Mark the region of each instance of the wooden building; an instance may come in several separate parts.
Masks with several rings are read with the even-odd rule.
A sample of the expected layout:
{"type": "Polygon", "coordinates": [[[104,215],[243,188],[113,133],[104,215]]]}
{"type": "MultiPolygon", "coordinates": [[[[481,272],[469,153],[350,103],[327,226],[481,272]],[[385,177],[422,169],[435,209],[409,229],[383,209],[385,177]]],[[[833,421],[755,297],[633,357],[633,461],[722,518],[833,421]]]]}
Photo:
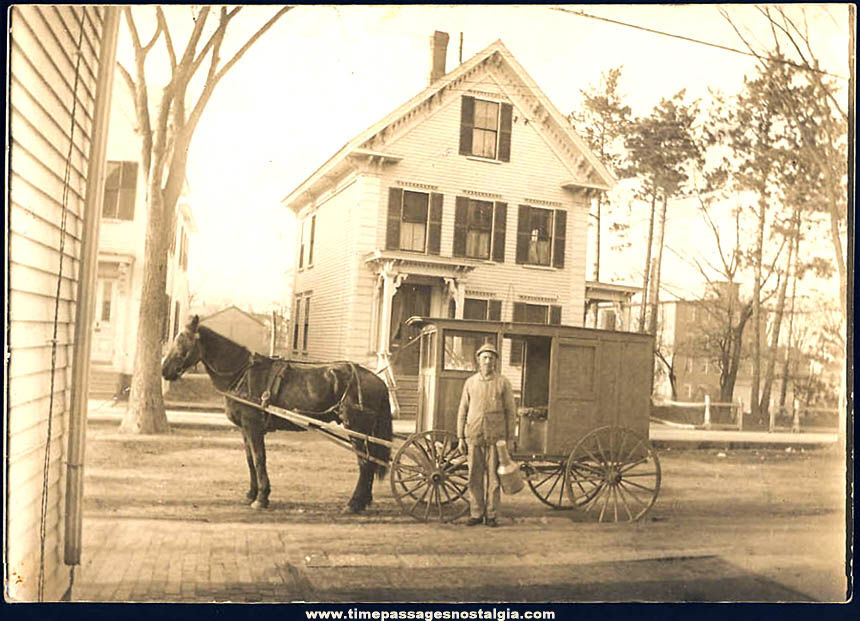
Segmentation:
{"type": "Polygon", "coordinates": [[[315,360],[347,358],[386,372],[389,384],[396,383],[400,397],[415,393],[419,349],[411,344],[415,332],[403,323],[411,314],[583,325],[588,212],[591,198],[612,186],[614,179],[500,40],[446,74],[444,69],[448,34],[437,32],[431,38],[431,73],[428,87],[353,139],[282,200],[283,204],[298,215],[298,239],[293,286],[291,350],[293,358],[315,360]]]}
{"type": "Polygon", "coordinates": [[[268,354],[270,350],[271,328],[271,319],[264,314],[252,313],[243,310],[234,305],[230,305],[200,319],[200,323],[258,353],[268,354]]]}
{"type": "Polygon", "coordinates": [[[14,601],[57,601],[70,595],[75,565],[80,563],[81,501],[87,379],[98,232],[105,168],[106,131],[116,50],[118,11],[116,7],[72,5],[17,5],[10,10],[8,128],[7,142],[8,226],[6,417],[4,527],[5,596],[14,601]]]}
{"type": "MultiPolygon", "coordinates": [[[[117,88],[112,98],[107,155],[108,160],[104,197],[101,212],[95,322],[93,326],[93,344],[90,395],[94,397],[127,397],[134,365],[143,276],[146,226],[146,183],[144,174],[139,165],[142,138],[135,130],[136,113],[129,89],[117,78],[117,88]]],[[[188,265],[192,236],[197,230],[191,207],[186,199],[187,187],[177,205],[168,259],[166,290],[163,302],[168,309],[162,335],[166,345],[176,333],[189,307],[188,265]]]]}

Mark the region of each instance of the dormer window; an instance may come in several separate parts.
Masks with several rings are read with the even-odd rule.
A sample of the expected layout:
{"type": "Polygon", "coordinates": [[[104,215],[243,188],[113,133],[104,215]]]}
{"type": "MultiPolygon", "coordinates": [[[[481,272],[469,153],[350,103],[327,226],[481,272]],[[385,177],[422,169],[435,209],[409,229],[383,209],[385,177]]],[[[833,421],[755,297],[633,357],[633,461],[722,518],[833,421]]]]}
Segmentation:
{"type": "Polygon", "coordinates": [[[490,101],[467,96],[462,96],[461,107],[460,154],[502,161],[510,161],[512,113],[512,106],[506,103],[490,101]]]}

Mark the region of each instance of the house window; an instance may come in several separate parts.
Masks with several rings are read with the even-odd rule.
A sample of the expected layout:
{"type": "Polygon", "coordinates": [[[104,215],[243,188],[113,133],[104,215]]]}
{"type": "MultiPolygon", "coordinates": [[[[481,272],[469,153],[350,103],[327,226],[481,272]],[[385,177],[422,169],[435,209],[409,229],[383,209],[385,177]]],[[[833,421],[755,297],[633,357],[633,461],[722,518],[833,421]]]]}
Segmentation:
{"type": "Polygon", "coordinates": [[[456,257],[466,257],[478,259],[491,259],[500,262],[504,262],[505,246],[505,236],[507,207],[507,203],[478,200],[457,196],[455,208],[455,224],[452,255],[456,257]]]}
{"type": "Polygon", "coordinates": [[[168,339],[170,326],[171,304],[171,300],[170,296],[165,294],[165,313],[162,328],[161,341],[165,343],[168,339]]]}
{"type": "Polygon", "coordinates": [[[105,183],[105,190],[103,204],[103,217],[128,221],[133,220],[138,166],[137,162],[128,162],[108,161],[107,166],[107,175],[105,183]]]}
{"type": "Polygon", "coordinates": [[[693,369],[693,362],[692,358],[686,358],[685,360],[684,371],[687,373],[691,373],[693,369]]]}
{"type": "Polygon", "coordinates": [[[517,263],[521,264],[545,266],[564,267],[564,256],[566,232],[566,212],[562,210],[556,210],[520,205],[518,214],[517,263]]]}
{"type": "Polygon", "coordinates": [[[300,322],[301,301],[303,296],[299,295],[295,295],[295,300],[293,316],[293,333],[292,346],[293,350],[298,350],[299,346],[300,322]]]}
{"type": "Polygon", "coordinates": [[[703,373],[708,373],[709,371],[709,362],[707,358],[706,358],[702,360],[702,365],[701,369],[703,373]]]}
{"type": "Polygon", "coordinates": [[[111,280],[106,279],[102,281],[103,283],[101,313],[101,322],[110,322],[111,318],[113,284],[111,280]]]}
{"type": "Polygon", "coordinates": [[[410,191],[404,191],[403,195],[402,216],[399,247],[402,250],[424,252],[426,235],[429,198],[428,194],[410,191]]]}
{"type": "Polygon", "coordinates": [[[686,384],[685,383],[684,388],[686,394],[686,398],[688,399],[692,398],[692,387],[690,384],[686,384]]]}
{"type": "Polygon", "coordinates": [[[505,103],[501,103],[464,96],[461,101],[461,111],[460,154],[475,156],[503,161],[510,161],[512,113],[512,105],[505,103]]]}
{"type": "MultiPolygon", "coordinates": [[[[562,307],[557,305],[544,305],[515,302],[513,309],[513,322],[540,323],[554,325],[560,325],[562,307]]],[[[523,342],[521,338],[513,338],[511,341],[511,349],[510,364],[516,366],[521,365],[523,358],[523,342]]]]}
{"type": "Polygon", "coordinates": [[[499,321],[501,318],[501,300],[491,300],[471,298],[464,298],[463,319],[486,320],[499,321]]]}
{"type": "Polygon", "coordinates": [[[309,320],[311,298],[308,296],[304,298],[304,315],[302,343],[302,351],[307,353],[308,349],[309,320]]]}
{"type": "Polygon", "coordinates": [[[386,236],[386,249],[435,254],[440,254],[441,228],[443,198],[442,194],[416,192],[392,187],[389,191],[389,203],[386,236]]]}
{"type": "Polygon", "coordinates": [[[313,264],[314,241],[315,235],[315,231],[316,213],[311,217],[310,226],[310,237],[308,247],[308,257],[307,264],[310,268],[313,264]]]}

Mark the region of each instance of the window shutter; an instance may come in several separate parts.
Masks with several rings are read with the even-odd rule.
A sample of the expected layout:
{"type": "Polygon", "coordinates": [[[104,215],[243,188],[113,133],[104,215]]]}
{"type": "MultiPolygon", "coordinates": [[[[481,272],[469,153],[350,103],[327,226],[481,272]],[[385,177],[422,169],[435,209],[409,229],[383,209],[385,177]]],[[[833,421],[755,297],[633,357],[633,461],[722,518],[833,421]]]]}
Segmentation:
{"type": "MultiPolygon", "coordinates": [[[[521,366],[523,359],[523,342],[522,337],[511,339],[510,364],[516,366],[521,366]]],[[[513,305],[513,322],[523,322],[526,318],[526,304],[515,302],[513,305]]]]}
{"type": "Polygon", "coordinates": [[[510,162],[511,139],[512,117],[512,104],[502,103],[501,108],[501,117],[499,143],[499,160],[507,162],[510,162]]]}
{"type": "Polygon", "coordinates": [[[562,307],[557,305],[551,305],[549,313],[549,323],[552,325],[561,325],[561,315],[562,307]]]}
{"type": "Polygon", "coordinates": [[[472,138],[474,123],[474,97],[464,96],[461,99],[461,117],[460,138],[459,153],[463,155],[472,155],[472,138]]]}
{"type": "Polygon", "coordinates": [[[389,198],[385,249],[399,249],[400,241],[400,230],[403,190],[399,188],[390,187],[389,190],[389,198]]]}
{"type": "Polygon", "coordinates": [[[529,207],[525,205],[519,205],[518,214],[517,242],[516,251],[516,264],[523,264],[527,262],[528,254],[528,248],[530,232],[528,229],[529,219],[529,207]]]}
{"type": "Polygon", "coordinates": [[[495,202],[494,209],[493,234],[493,241],[492,260],[499,262],[504,262],[505,252],[506,220],[507,208],[507,204],[502,202],[495,202]]]}
{"type": "Polygon", "coordinates": [[[469,199],[465,197],[456,196],[455,212],[454,233],[452,253],[454,257],[465,257],[466,253],[466,239],[468,216],[469,199]]]}
{"type": "Polygon", "coordinates": [[[501,300],[489,300],[488,316],[488,320],[495,321],[501,321],[501,300]]]}
{"type": "Polygon", "coordinates": [[[553,266],[559,268],[563,268],[565,262],[566,216],[566,211],[562,210],[555,210],[555,233],[553,243],[553,266]]]}
{"type": "Polygon", "coordinates": [[[443,202],[443,195],[438,193],[431,193],[430,198],[430,204],[428,228],[428,236],[427,253],[440,255],[441,237],[441,229],[443,202]]]}

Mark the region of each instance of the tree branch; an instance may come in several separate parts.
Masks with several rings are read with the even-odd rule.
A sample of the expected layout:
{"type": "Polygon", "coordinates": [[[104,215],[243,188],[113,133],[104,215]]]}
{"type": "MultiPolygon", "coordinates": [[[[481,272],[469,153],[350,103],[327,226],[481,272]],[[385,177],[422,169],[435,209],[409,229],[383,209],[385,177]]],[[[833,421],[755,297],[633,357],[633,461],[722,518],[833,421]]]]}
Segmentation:
{"type": "Polygon", "coordinates": [[[160,5],[156,7],[156,14],[159,24],[165,35],[166,45],[170,61],[172,71],[176,72],[177,62],[174,48],[168,25],[167,23],[161,6],[160,5]]]}
{"type": "Polygon", "coordinates": [[[219,25],[219,29],[214,33],[210,37],[197,57],[192,64],[191,70],[190,72],[192,76],[195,74],[206,55],[213,46],[216,36],[222,27],[226,29],[226,27],[230,20],[240,11],[242,7],[237,7],[226,14],[226,20],[223,16],[219,25]]]}
{"type": "Polygon", "coordinates": [[[216,82],[222,78],[227,72],[267,30],[277,22],[280,17],[294,8],[293,6],[284,6],[246,42],[234,56],[218,73],[216,77],[216,82]]]}
{"type": "Polygon", "coordinates": [[[128,88],[133,99],[136,97],[136,86],[131,75],[122,65],[118,60],[117,63],[117,67],[120,73],[120,74],[128,88]]]}

